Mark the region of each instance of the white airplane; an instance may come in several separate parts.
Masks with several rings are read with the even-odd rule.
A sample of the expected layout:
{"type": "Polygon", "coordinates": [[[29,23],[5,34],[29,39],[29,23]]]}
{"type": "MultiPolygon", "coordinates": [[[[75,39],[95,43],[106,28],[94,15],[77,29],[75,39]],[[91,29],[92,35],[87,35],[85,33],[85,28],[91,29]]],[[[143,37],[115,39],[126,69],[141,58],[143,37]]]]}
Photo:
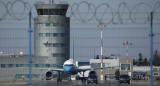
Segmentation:
{"type": "Polygon", "coordinates": [[[57,83],[58,82],[62,82],[62,78],[65,77],[70,77],[68,78],[70,82],[71,80],[71,79],[70,75],[74,75],[79,73],[80,74],[83,76],[82,81],[83,83],[85,81],[84,72],[89,70],[95,72],[97,72],[93,70],[96,69],[100,69],[109,68],[113,68],[111,67],[97,68],[92,69],[94,68],[87,68],[83,66],[79,67],[77,66],[79,65],[74,64],[74,60],[73,62],[74,56],[74,39],[73,42],[73,59],[66,60],[63,65],[63,68],[60,69],[60,68],[55,69],[57,68],[48,71],[47,73],[46,71],[46,79],[49,80],[53,78],[54,78],[54,71],[57,71],[58,73],[57,83]]]}
{"type": "MultiPolygon", "coordinates": [[[[84,67],[82,66],[78,67],[78,65],[74,64],[73,59],[68,59],[70,60],[66,60],[63,65],[63,68],[59,68],[55,69],[57,68],[48,71],[47,73],[46,71],[46,79],[48,80],[52,80],[50,79],[54,78],[54,71],[57,71],[58,73],[57,83],[58,82],[62,82],[62,78],[67,77],[69,77],[68,80],[71,81],[71,77],[69,76],[73,75],[78,74],[78,73],[82,75],[83,76],[82,81],[83,82],[85,82],[86,78],[87,77],[84,77],[85,72],[89,70],[90,70],[91,73],[91,71],[96,72],[94,69],[102,69],[109,68],[114,68],[112,67],[107,67],[99,68],[101,67],[97,68],[92,69],[94,68],[90,68],[84,67]]],[[[118,67],[120,66],[116,66],[114,67],[118,67]]]]}
{"type": "MultiPolygon", "coordinates": [[[[70,60],[66,60],[63,65],[63,68],[62,69],[58,68],[60,69],[54,69],[50,70],[47,72],[46,73],[46,79],[49,80],[53,78],[54,78],[54,73],[52,72],[57,71],[58,73],[58,75],[57,82],[61,82],[62,81],[62,77],[70,77],[70,75],[78,74],[78,73],[82,74],[83,78],[84,77],[84,72],[88,70],[95,71],[93,69],[89,68],[79,68],[77,64],[76,66],[73,61],[73,59],[68,59],[70,60]],[[83,73],[81,73],[82,71],[83,73]]],[[[71,79],[72,78],[69,78],[69,82],[71,79]]],[[[83,79],[81,80],[84,81],[83,79]]]]}

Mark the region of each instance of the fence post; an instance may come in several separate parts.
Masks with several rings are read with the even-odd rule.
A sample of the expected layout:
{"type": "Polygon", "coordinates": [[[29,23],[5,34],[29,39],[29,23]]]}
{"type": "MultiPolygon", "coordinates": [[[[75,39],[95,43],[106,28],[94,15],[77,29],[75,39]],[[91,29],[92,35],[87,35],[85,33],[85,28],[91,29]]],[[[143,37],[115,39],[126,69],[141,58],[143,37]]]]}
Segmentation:
{"type": "Polygon", "coordinates": [[[31,39],[32,41],[31,36],[31,31],[32,33],[31,26],[31,12],[29,12],[29,31],[28,29],[29,35],[29,86],[32,86],[32,68],[31,57],[32,59],[31,52],[31,39]]]}
{"type": "Polygon", "coordinates": [[[153,12],[151,12],[150,15],[151,18],[150,23],[150,69],[151,67],[150,71],[151,69],[150,74],[151,74],[150,79],[150,86],[153,86],[153,31],[152,27],[153,19],[153,12]]]}

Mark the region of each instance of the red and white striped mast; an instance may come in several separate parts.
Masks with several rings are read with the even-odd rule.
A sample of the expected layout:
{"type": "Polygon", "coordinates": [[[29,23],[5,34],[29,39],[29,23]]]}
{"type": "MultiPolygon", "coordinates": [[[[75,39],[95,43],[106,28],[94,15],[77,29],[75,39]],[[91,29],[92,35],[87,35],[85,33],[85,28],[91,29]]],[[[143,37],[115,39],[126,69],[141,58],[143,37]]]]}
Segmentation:
{"type": "Polygon", "coordinates": [[[100,22],[98,26],[100,25],[101,27],[101,77],[100,75],[102,81],[103,79],[103,69],[102,71],[103,63],[103,50],[102,52],[103,48],[103,38],[102,40],[103,35],[102,34],[103,30],[102,29],[103,25],[106,27],[103,22],[100,22]]]}
{"type": "MultiPolygon", "coordinates": [[[[131,43],[128,42],[128,40],[125,44],[124,42],[123,45],[126,45],[126,51],[127,61],[127,65],[128,63],[128,46],[133,44],[131,43]]],[[[128,74],[128,70],[127,68],[127,72],[128,74]]]]}
{"type": "Polygon", "coordinates": [[[128,41],[125,43],[122,44],[127,46],[126,53],[127,59],[128,57],[128,46],[133,44],[131,43],[129,43],[128,41]]]}

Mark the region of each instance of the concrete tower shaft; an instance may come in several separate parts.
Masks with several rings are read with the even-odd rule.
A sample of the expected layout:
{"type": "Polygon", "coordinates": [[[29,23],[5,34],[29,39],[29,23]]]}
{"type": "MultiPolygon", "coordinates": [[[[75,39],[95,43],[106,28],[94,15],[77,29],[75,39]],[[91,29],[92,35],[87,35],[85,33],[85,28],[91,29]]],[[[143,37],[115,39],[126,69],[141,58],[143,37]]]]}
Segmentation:
{"type": "Polygon", "coordinates": [[[50,58],[49,63],[59,64],[63,64],[64,61],[68,59],[69,59],[70,55],[70,18],[65,16],[68,8],[68,4],[62,4],[50,3],[48,4],[36,4],[35,7],[37,11],[38,16],[35,18],[34,19],[34,55],[37,56],[44,56],[48,58],[49,60],[50,58]]]}

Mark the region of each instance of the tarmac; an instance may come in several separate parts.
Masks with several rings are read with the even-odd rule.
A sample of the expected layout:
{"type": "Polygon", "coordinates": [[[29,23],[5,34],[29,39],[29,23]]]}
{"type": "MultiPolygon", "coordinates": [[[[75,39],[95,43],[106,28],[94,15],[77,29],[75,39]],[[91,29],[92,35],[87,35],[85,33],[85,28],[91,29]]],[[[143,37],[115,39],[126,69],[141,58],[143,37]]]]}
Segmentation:
{"type": "MultiPolygon", "coordinates": [[[[33,80],[32,82],[32,86],[150,86],[150,81],[146,80],[131,80],[131,83],[130,84],[124,83],[120,84],[119,85],[118,80],[101,81],[98,82],[98,84],[92,83],[87,84],[86,82],[84,83],[83,83],[79,80],[74,80],[76,81],[69,82],[66,80],[64,80],[60,83],[56,82],[56,80],[33,80]]],[[[0,86],[29,86],[29,84],[27,80],[21,81],[23,80],[20,80],[16,81],[0,81],[0,86]]],[[[155,81],[153,82],[153,86],[159,86],[160,84],[160,79],[159,81],[155,81]]]]}

